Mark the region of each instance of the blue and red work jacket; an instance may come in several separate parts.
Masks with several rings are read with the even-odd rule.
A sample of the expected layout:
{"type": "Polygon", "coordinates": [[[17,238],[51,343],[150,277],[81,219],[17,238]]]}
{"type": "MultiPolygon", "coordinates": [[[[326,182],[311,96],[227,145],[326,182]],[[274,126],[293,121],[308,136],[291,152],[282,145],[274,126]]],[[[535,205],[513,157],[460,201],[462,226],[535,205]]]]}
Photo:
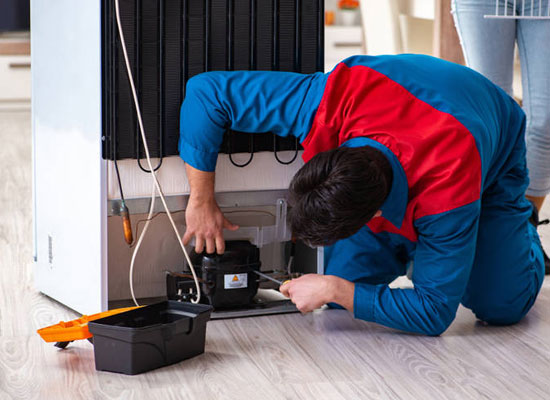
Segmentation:
{"type": "MultiPolygon", "coordinates": [[[[272,132],[280,136],[296,136],[304,147],[303,158],[306,162],[318,153],[341,146],[373,146],[385,154],[393,168],[393,184],[387,199],[381,208],[383,216],[374,218],[366,225],[375,234],[380,235],[395,248],[405,249],[408,258],[414,262],[413,289],[393,289],[384,284],[356,283],[354,299],[354,317],[404,330],[432,334],[442,333],[453,320],[467,284],[474,258],[482,193],[499,177],[501,167],[506,163],[516,142],[523,139],[524,113],[511,98],[481,75],[468,68],[427,56],[415,55],[392,56],[355,56],[340,62],[331,73],[300,74],[287,72],[235,71],[219,71],[200,74],[189,80],[181,110],[179,151],[183,160],[199,170],[214,171],[224,132],[228,128],[244,132],[272,132]]],[[[386,263],[398,262],[395,257],[386,257],[386,263]]]]}

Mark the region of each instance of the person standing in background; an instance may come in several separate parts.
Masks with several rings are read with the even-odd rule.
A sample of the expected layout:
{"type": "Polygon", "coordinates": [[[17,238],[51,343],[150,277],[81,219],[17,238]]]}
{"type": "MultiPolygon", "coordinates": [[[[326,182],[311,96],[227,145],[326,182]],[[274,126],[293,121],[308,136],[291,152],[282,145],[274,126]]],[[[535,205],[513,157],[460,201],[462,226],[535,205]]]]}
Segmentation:
{"type": "MultiPolygon", "coordinates": [[[[484,15],[495,15],[497,0],[452,0],[452,11],[467,65],[484,75],[513,97],[513,82],[514,50],[517,42],[519,52],[522,78],[523,98],[523,108],[527,117],[526,135],[527,153],[527,165],[531,181],[525,195],[536,207],[539,212],[546,197],[550,191],[550,19],[484,18],[484,15]]],[[[508,16],[521,15],[528,16],[541,14],[545,17],[549,10],[549,0],[498,0],[499,14],[508,16]]],[[[550,260],[545,253],[546,274],[550,273],[550,260]]]]}

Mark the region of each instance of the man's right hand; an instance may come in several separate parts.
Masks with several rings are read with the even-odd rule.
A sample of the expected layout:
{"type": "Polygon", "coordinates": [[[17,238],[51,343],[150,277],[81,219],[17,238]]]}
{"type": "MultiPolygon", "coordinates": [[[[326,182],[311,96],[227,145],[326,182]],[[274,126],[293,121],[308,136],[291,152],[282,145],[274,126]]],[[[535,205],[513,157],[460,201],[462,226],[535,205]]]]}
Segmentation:
{"type": "Polygon", "coordinates": [[[234,231],[240,227],[228,221],[223,215],[215,200],[214,193],[214,180],[215,176],[214,172],[208,172],[199,170],[186,163],[186,171],[190,188],[190,196],[186,211],[186,231],[183,238],[184,244],[188,244],[192,237],[195,236],[195,251],[201,254],[205,247],[208,254],[216,253],[223,254],[225,247],[225,242],[223,236],[223,228],[234,231]]]}
{"type": "Polygon", "coordinates": [[[233,224],[226,219],[214,199],[203,201],[195,199],[191,195],[186,210],[186,230],[183,238],[184,244],[188,244],[192,237],[195,236],[195,251],[200,254],[206,246],[206,252],[210,254],[216,252],[222,255],[225,249],[225,242],[223,236],[223,228],[234,231],[240,227],[233,224]]]}

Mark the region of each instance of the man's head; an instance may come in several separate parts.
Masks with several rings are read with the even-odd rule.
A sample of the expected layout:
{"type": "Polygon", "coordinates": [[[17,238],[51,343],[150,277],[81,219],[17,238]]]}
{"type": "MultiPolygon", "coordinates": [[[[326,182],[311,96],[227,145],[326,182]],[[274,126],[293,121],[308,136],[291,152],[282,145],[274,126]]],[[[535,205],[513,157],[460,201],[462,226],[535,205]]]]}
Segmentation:
{"type": "Polygon", "coordinates": [[[294,237],[312,245],[329,245],[340,239],[353,235],[377,213],[387,197],[391,188],[393,176],[391,166],[386,157],[378,150],[369,146],[354,148],[341,147],[317,154],[297,172],[290,185],[289,192],[289,221],[294,237]]]}

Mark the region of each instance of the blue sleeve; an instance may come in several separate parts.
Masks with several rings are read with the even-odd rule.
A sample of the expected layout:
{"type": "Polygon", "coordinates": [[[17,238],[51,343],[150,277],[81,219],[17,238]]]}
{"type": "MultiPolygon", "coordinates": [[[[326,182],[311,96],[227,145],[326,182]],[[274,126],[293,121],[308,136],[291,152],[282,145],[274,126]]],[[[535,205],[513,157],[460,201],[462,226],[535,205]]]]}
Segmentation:
{"type": "Polygon", "coordinates": [[[181,158],[192,166],[203,171],[214,171],[224,132],[229,128],[237,131],[255,133],[270,132],[283,137],[291,135],[296,136],[301,142],[308,133],[323,92],[326,77],[323,73],[307,74],[273,71],[214,71],[200,74],[190,79],[186,87],[186,95],[181,108],[179,150],[181,158]]]}
{"type": "Polygon", "coordinates": [[[415,222],[418,234],[418,240],[414,258],[413,275],[414,289],[392,289],[385,285],[376,285],[355,283],[354,310],[355,317],[401,330],[431,335],[438,335],[445,331],[454,319],[469,278],[475,254],[480,205],[478,201],[444,213],[421,218],[415,222]]]}
{"type": "MultiPolygon", "coordinates": [[[[339,240],[333,245],[324,247],[325,274],[338,276],[357,283],[382,284],[389,284],[398,277],[405,274],[408,261],[407,250],[404,245],[392,239],[394,235],[387,232],[373,233],[366,224],[356,233],[345,239],[339,240]]],[[[341,306],[334,303],[329,303],[329,307],[342,308],[341,306]]]]}

